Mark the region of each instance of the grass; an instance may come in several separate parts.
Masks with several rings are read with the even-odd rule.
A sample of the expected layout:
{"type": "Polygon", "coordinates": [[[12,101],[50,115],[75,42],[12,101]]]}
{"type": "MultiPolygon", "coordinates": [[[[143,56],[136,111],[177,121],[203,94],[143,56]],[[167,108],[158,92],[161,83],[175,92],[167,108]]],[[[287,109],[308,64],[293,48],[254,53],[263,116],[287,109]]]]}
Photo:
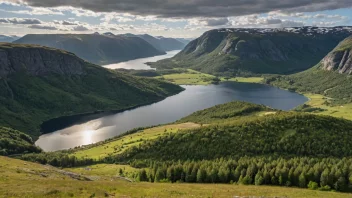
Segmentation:
{"type": "Polygon", "coordinates": [[[162,77],[156,77],[160,79],[161,78],[167,81],[171,82],[175,84],[182,85],[207,85],[212,83],[212,81],[215,77],[215,76],[195,71],[196,70],[187,69],[187,72],[183,73],[170,74],[161,76],[162,77]]]}
{"type": "MultiPolygon", "coordinates": [[[[234,77],[236,78],[232,78],[228,79],[228,81],[232,81],[244,83],[260,83],[262,82],[264,78],[262,77],[234,77]]],[[[220,79],[223,81],[227,81],[226,79],[222,78],[220,79]]]]}
{"type": "Polygon", "coordinates": [[[37,198],[46,197],[136,197],[217,197],[215,198],[242,196],[273,197],[313,197],[340,198],[352,197],[352,195],[344,193],[315,191],[304,189],[280,187],[262,186],[252,186],[221,184],[181,184],[159,183],[132,183],[112,177],[92,177],[93,181],[81,181],[62,174],[61,170],[51,167],[9,158],[0,157],[0,197],[33,197],[37,198]]]}
{"type": "MultiPolygon", "coordinates": [[[[208,85],[213,83],[213,81],[216,77],[216,76],[199,72],[191,69],[187,69],[187,72],[171,74],[163,75],[155,78],[162,79],[163,79],[169,82],[179,85],[208,85]]],[[[262,82],[263,78],[261,77],[247,77],[249,78],[243,77],[239,77],[227,79],[225,77],[221,77],[220,80],[224,82],[225,81],[232,81],[246,83],[258,83],[262,82]]]]}
{"type": "Polygon", "coordinates": [[[119,176],[119,170],[121,169],[123,172],[124,177],[133,178],[132,174],[138,170],[138,169],[132,167],[128,165],[107,164],[96,164],[98,165],[93,165],[84,167],[70,168],[65,169],[65,170],[73,172],[84,175],[97,176],[104,177],[119,176]]]}
{"type": "Polygon", "coordinates": [[[200,124],[188,123],[184,123],[180,124],[175,124],[162,126],[144,130],[130,135],[124,136],[114,141],[94,147],[93,148],[85,149],[80,150],[72,154],[79,158],[86,158],[99,159],[105,157],[110,154],[117,154],[121,153],[127,149],[131,147],[139,145],[145,141],[155,139],[163,135],[171,133],[175,133],[180,130],[200,127],[200,124]]]}
{"type": "Polygon", "coordinates": [[[310,106],[310,107],[323,109],[325,111],[313,112],[314,114],[327,115],[335,117],[342,118],[350,120],[352,120],[352,103],[350,103],[338,106],[330,106],[326,105],[326,101],[327,101],[330,99],[320,94],[303,94],[310,99],[306,104],[310,106]]]}

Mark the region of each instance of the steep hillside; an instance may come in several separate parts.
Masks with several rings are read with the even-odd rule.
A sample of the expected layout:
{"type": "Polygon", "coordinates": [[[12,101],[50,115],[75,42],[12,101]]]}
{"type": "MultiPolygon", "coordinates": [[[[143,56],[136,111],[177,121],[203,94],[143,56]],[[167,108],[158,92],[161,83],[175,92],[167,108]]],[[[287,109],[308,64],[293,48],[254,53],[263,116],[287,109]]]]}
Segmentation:
{"type": "Polygon", "coordinates": [[[286,76],[275,76],[266,78],[267,83],[284,88],[305,93],[313,93],[325,95],[325,96],[330,98],[329,102],[333,104],[344,104],[352,102],[352,94],[350,90],[352,89],[352,80],[351,76],[352,66],[352,37],[349,37],[344,40],[321,61],[314,67],[306,71],[297,74],[286,76]]]}
{"type": "Polygon", "coordinates": [[[313,66],[319,61],[341,41],[352,33],[352,28],[348,27],[325,28],[311,27],[303,27],[301,28],[271,29],[219,29],[206,32],[202,36],[188,44],[185,49],[173,58],[159,61],[151,65],[157,68],[191,68],[202,72],[225,76],[270,74],[289,74],[305,70],[313,66]]]}
{"type": "Polygon", "coordinates": [[[87,61],[98,64],[105,64],[125,61],[164,54],[164,52],[157,49],[142,39],[137,37],[131,37],[112,35],[88,34],[29,34],[14,42],[20,44],[36,44],[49,47],[66,50],[75,54],[79,57],[87,61]]]}
{"type": "Polygon", "coordinates": [[[27,135],[23,133],[16,130],[14,130],[10,128],[0,127],[0,155],[5,155],[21,154],[26,153],[41,152],[41,149],[35,146],[34,147],[34,143],[31,138],[27,135]]]}
{"type": "Polygon", "coordinates": [[[343,41],[331,52],[322,60],[321,65],[322,63],[321,68],[324,70],[331,71],[335,71],[342,74],[351,74],[352,70],[352,36],[350,36],[343,41]]]}
{"type": "Polygon", "coordinates": [[[186,44],[176,39],[172,38],[158,37],[154,37],[150,35],[146,34],[141,35],[125,34],[125,36],[134,37],[139,37],[143,39],[149,43],[157,49],[161,51],[166,51],[179,50],[183,49],[186,45],[186,44]]]}
{"type": "Polygon", "coordinates": [[[35,137],[39,136],[39,125],[46,120],[61,116],[82,113],[111,110],[119,110],[158,101],[183,90],[178,86],[154,79],[135,77],[123,74],[112,70],[108,70],[84,61],[83,60],[68,52],[39,46],[14,44],[0,44],[0,126],[6,126],[23,131],[35,137]]]}

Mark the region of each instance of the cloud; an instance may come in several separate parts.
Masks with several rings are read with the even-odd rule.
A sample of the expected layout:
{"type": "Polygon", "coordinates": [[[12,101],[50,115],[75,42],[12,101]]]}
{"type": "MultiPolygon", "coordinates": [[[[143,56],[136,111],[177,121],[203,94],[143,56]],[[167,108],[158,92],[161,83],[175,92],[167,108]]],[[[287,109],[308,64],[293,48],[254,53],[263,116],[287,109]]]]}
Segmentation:
{"type": "Polygon", "coordinates": [[[64,20],[64,21],[61,22],[62,25],[78,25],[78,23],[77,22],[73,22],[64,20]]]}
{"type": "MultiPolygon", "coordinates": [[[[97,12],[109,12],[128,13],[136,15],[153,15],[161,17],[184,17],[188,18],[193,17],[217,17],[238,16],[262,13],[278,10],[283,10],[289,12],[303,12],[327,10],[351,7],[352,5],[350,0],[268,0],[245,0],[215,0],[176,0],[172,1],[158,0],[89,0],[82,1],[61,0],[7,0],[8,2],[17,3],[24,3],[31,6],[38,7],[48,7],[71,6],[77,8],[81,8],[93,11],[92,15],[97,12]]],[[[80,14],[88,14],[85,12],[77,12],[77,17],[80,14]]]]}
{"type": "Polygon", "coordinates": [[[38,19],[30,18],[0,18],[0,23],[9,24],[13,24],[17,25],[20,24],[24,25],[33,24],[39,24],[43,23],[38,19]]]}
{"type": "Polygon", "coordinates": [[[234,17],[230,17],[229,19],[232,26],[233,27],[242,27],[263,28],[274,28],[293,27],[304,26],[305,24],[304,22],[300,21],[290,20],[286,19],[282,19],[276,18],[271,15],[269,15],[266,17],[261,16],[257,15],[248,15],[246,16],[234,17]]]}
{"type": "Polygon", "coordinates": [[[11,10],[0,10],[2,11],[17,14],[35,15],[65,15],[62,12],[56,9],[49,8],[35,7],[28,7],[28,10],[15,10],[17,11],[11,10]]]}
{"type": "Polygon", "coordinates": [[[218,26],[227,25],[229,22],[228,18],[218,18],[214,19],[206,19],[205,21],[207,26],[218,26]]]}
{"type": "Polygon", "coordinates": [[[75,26],[73,29],[73,31],[86,31],[90,30],[90,29],[82,25],[77,25],[79,26],[75,26]]]}
{"type": "Polygon", "coordinates": [[[31,25],[29,26],[28,27],[28,28],[35,29],[50,30],[58,30],[58,28],[54,26],[46,25],[31,25]]]}

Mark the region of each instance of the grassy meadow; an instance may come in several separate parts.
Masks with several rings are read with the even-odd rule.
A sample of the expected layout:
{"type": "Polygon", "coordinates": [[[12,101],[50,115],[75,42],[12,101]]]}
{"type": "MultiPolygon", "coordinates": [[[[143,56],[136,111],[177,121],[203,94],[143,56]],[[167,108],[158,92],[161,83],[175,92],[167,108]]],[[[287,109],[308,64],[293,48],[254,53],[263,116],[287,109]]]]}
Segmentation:
{"type": "Polygon", "coordinates": [[[152,140],[164,135],[166,135],[187,129],[189,129],[201,127],[201,125],[193,123],[187,122],[189,123],[174,124],[161,126],[143,130],[133,134],[127,135],[110,142],[90,148],[86,149],[82,148],[82,149],[72,154],[79,158],[86,158],[99,159],[105,157],[110,154],[118,154],[134,146],[137,146],[145,141],[152,140]]]}
{"type": "MultiPolygon", "coordinates": [[[[0,197],[29,197],[37,198],[46,197],[85,197],[122,197],[126,198],[143,197],[200,197],[198,198],[208,197],[221,198],[238,196],[243,197],[253,196],[260,197],[312,197],[341,198],[352,197],[352,195],[348,194],[333,192],[326,192],[295,188],[276,187],[266,186],[253,186],[222,184],[182,184],[135,182],[131,183],[116,177],[112,167],[108,168],[109,172],[111,169],[111,175],[105,171],[106,167],[99,172],[93,170],[87,175],[77,175],[67,170],[63,170],[52,167],[4,157],[0,157],[0,170],[1,174],[0,181],[0,197]]],[[[121,166],[116,166],[116,172],[121,166]]]]}
{"type": "Polygon", "coordinates": [[[338,105],[334,106],[326,105],[327,103],[330,99],[322,95],[318,94],[303,94],[310,99],[310,100],[305,104],[312,108],[322,109],[320,110],[322,111],[317,111],[311,112],[315,114],[325,115],[352,120],[352,103],[350,103],[342,105],[338,105]]]}
{"type": "MultiPolygon", "coordinates": [[[[217,77],[213,75],[203,73],[190,69],[188,69],[181,73],[168,74],[156,77],[156,78],[161,79],[163,79],[169,82],[179,85],[208,85],[214,83],[214,79],[218,78],[217,77]]],[[[222,82],[229,81],[248,83],[261,83],[263,79],[262,77],[242,77],[228,78],[222,77],[218,79],[222,82]]]]}

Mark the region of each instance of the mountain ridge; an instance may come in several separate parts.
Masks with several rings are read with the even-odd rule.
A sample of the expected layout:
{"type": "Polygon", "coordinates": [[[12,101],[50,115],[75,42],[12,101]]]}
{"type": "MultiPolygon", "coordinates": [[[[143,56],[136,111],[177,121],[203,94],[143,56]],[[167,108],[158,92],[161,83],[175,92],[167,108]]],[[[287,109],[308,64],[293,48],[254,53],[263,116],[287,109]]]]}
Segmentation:
{"type": "Polygon", "coordinates": [[[190,42],[181,52],[171,59],[163,60],[150,64],[157,69],[172,68],[189,68],[214,75],[229,76],[239,76],[269,74],[288,74],[303,71],[314,66],[319,61],[341,41],[352,34],[352,27],[339,27],[329,28],[307,27],[299,28],[269,29],[244,28],[242,29],[217,29],[208,31],[198,38],[190,42]]]}
{"type": "Polygon", "coordinates": [[[35,44],[55,48],[60,49],[74,53],[79,57],[87,61],[97,64],[105,64],[121,62],[135,59],[148,57],[165,54],[166,53],[157,49],[143,39],[136,37],[128,37],[116,35],[88,34],[29,34],[13,42],[19,44],[35,44]]]}
{"type": "Polygon", "coordinates": [[[155,37],[148,34],[142,34],[138,35],[132,34],[124,34],[125,36],[132,37],[138,37],[143,39],[152,45],[157,49],[161,51],[165,51],[182,50],[186,45],[185,43],[178,40],[178,39],[162,37],[155,37]]]}

